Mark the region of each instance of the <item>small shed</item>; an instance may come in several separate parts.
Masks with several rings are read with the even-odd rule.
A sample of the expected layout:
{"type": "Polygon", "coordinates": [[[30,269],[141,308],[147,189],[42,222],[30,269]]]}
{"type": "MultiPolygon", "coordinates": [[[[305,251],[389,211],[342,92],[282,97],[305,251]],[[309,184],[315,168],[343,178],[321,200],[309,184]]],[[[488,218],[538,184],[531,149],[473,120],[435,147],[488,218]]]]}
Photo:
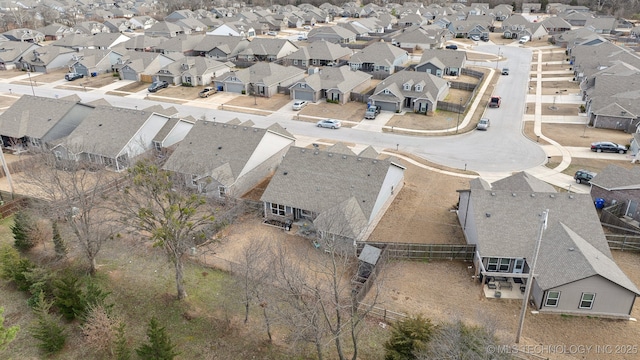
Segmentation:
{"type": "Polygon", "coordinates": [[[359,262],[358,267],[358,276],[365,279],[369,277],[381,255],[381,249],[375,247],[370,245],[365,245],[358,257],[359,262]]]}

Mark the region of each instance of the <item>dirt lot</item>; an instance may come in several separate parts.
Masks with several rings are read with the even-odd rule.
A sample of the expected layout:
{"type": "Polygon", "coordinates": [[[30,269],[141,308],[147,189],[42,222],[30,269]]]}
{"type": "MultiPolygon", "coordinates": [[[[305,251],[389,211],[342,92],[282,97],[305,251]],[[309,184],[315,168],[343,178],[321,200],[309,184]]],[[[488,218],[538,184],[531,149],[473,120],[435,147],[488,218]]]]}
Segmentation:
{"type": "MultiPolygon", "coordinates": [[[[239,96],[236,97],[230,101],[227,102],[223,105],[237,106],[243,108],[256,108],[270,112],[276,111],[291,101],[289,97],[283,94],[276,94],[269,98],[259,97],[254,97],[249,95],[239,96]]],[[[241,108],[237,111],[244,112],[241,108]]]]}
{"type": "MultiPolygon", "coordinates": [[[[543,103],[541,106],[541,111],[543,116],[551,115],[564,116],[577,116],[579,113],[579,105],[575,104],[552,104],[543,103]]],[[[535,114],[535,103],[527,103],[526,114],[531,115],[535,114]]]]}
{"type": "MultiPolygon", "coordinates": [[[[363,120],[366,108],[366,104],[355,102],[349,102],[345,104],[336,104],[319,101],[321,102],[309,104],[299,112],[301,121],[315,122],[319,119],[316,118],[333,118],[357,122],[359,122],[363,120]],[[306,115],[312,118],[305,118],[306,115]]],[[[344,123],[343,123],[343,125],[349,125],[344,123]]]]}
{"type": "Polygon", "coordinates": [[[56,86],[56,88],[63,89],[77,90],[79,89],[94,89],[102,87],[112,83],[119,80],[117,77],[114,77],[110,74],[102,74],[95,77],[85,77],[72,82],[68,82],[63,85],[56,86]]]}

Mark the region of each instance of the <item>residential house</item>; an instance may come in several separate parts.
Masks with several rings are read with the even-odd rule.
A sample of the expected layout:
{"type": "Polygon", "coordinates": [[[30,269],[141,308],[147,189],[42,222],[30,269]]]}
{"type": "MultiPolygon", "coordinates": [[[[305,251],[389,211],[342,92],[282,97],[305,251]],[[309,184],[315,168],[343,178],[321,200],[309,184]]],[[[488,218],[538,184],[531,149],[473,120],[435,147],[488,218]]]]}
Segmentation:
{"type": "Polygon", "coordinates": [[[159,21],[144,31],[144,35],[152,36],[170,38],[177,36],[179,34],[189,34],[191,31],[173,23],[164,21],[159,21]]]}
{"type": "Polygon", "coordinates": [[[178,143],[183,140],[193,127],[196,122],[189,119],[175,117],[171,117],[152,140],[153,146],[155,150],[158,154],[166,155],[167,152],[174,150],[178,143]]]}
{"type": "Polygon", "coordinates": [[[428,20],[420,15],[419,14],[411,13],[413,14],[408,14],[400,17],[397,23],[399,27],[403,28],[404,27],[419,26],[426,25],[428,24],[428,20]]]}
{"type": "Polygon", "coordinates": [[[209,57],[221,61],[235,60],[238,54],[248,46],[249,42],[248,40],[240,36],[214,35],[206,35],[200,42],[194,46],[193,50],[201,56],[209,57]]]}
{"type": "Polygon", "coordinates": [[[256,36],[256,30],[251,26],[237,21],[232,22],[228,22],[220,25],[212,30],[206,32],[206,35],[227,36],[234,36],[241,37],[247,39],[251,38],[256,36]]]}
{"type": "Polygon", "coordinates": [[[198,57],[183,57],[183,58],[167,65],[161,69],[155,74],[154,78],[158,80],[164,80],[173,85],[188,84],[191,86],[197,86],[208,85],[212,83],[213,78],[222,76],[230,71],[235,66],[231,63],[223,63],[210,58],[198,57]]]}
{"type": "Polygon", "coordinates": [[[438,101],[443,101],[449,92],[449,83],[445,80],[432,74],[424,72],[412,71],[402,71],[388,77],[378,84],[369,99],[374,104],[380,106],[382,110],[397,112],[405,109],[420,113],[431,114],[437,107],[438,101]]]}
{"type": "Polygon", "coordinates": [[[640,206],[640,169],[636,168],[626,168],[611,164],[602,170],[590,181],[591,187],[590,195],[594,201],[599,198],[604,199],[606,206],[619,204],[621,217],[636,228],[640,228],[640,206]]]}
{"type": "Polygon", "coordinates": [[[208,121],[197,121],[164,164],[163,169],[182,175],[185,180],[186,184],[209,196],[224,198],[225,197],[239,198],[275,172],[284,155],[296,140],[292,135],[276,123],[267,128],[261,128],[255,127],[250,124],[219,123],[208,121]]]}
{"type": "Polygon", "coordinates": [[[195,35],[180,34],[175,37],[166,40],[162,42],[154,47],[154,51],[162,53],[166,55],[173,54],[178,54],[186,56],[199,56],[200,52],[194,49],[204,38],[206,36],[201,34],[195,35]]]}
{"type": "Polygon", "coordinates": [[[33,72],[40,72],[47,73],[47,72],[63,68],[67,68],[68,64],[76,53],[74,50],[56,46],[52,46],[43,46],[33,50],[30,54],[26,54],[21,60],[21,68],[33,72]]]}
{"type": "Polygon", "coordinates": [[[332,66],[346,63],[353,53],[349,48],[343,47],[337,44],[322,40],[320,41],[313,42],[306,46],[302,46],[296,51],[284,57],[284,64],[296,66],[305,69],[312,66],[332,66]]]}
{"type": "Polygon", "coordinates": [[[174,61],[172,59],[164,55],[156,53],[127,51],[114,66],[114,70],[120,74],[121,79],[126,80],[141,81],[152,82],[152,75],[156,74],[161,69],[174,61]]]}
{"type": "Polygon", "coordinates": [[[35,43],[39,43],[45,40],[45,35],[41,32],[30,29],[22,28],[18,28],[20,29],[15,29],[4,32],[2,34],[5,38],[11,41],[28,42],[35,43]]]}
{"type": "Polygon", "coordinates": [[[16,152],[21,152],[33,147],[40,149],[46,149],[46,144],[68,136],[91,111],[93,107],[65,98],[56,99],[27,95],[23,95],[0,115],[0,135],[2,142],[2,146],[16,152]]]}
{"type": "Polygon", "coordinates": [[[204,32],[208,30],[208,26],[202,22],[198,19],[194,18],[189,18],[187,19],[182,19],[175,22],[175,24],[180,26],[184,29],[188,29],[188,33],[199,33],[204,32]]]}
{"type": "Polygon", "coordinates": [[[315,27],[308,32],[307,37],[309,42],[312,42],[322,40],[338,44],[346,44],[355,42],[357,35],[353,32],[343,27],[339,26],[324,26],[320,27],[315,27]]]}
{"type": "Polygon", "coordinates": [[[546,29],[547,33],[551,35],[560,34],[571,30],[571,25],[565,20],[556,16],[551,17],[547,17],[541,22],[542,26],[546,29]]]}
{"type": "Polygon", "coordinates": [[[404,166],[395,158],[380,159],[377,152],[370,146],[357,155],[341,142],[326,149],[294,147],[290,148],[270,181],[261,198],[264,205],[264,213],[267,220],[289,221],[298,222],[309,229],[317,232],[321,244],[333,249],[344,251],[349,255],[355,255],[355,241],[362,241],[366,240],[404,185],[404,166]]]}
{"type": "Polygon", "coordinates": [[[459,203],[457,213],[467,243],[477,245],[474,260],[476,273],[482,281],[485,296],[496,297],[514,285],[523,292],[528,284],[531,288],[531,297],[535,310],[544,313],[629,318],[636,298],[640,293],[636,286],[615,263],[610,250],[591,197],[587,194],[559,193],[550,185],[526,173],[521,172],[490,184],[480,178],[471,180],[469,189],[459,190],[459,203]],[[527,284],[534,262],[535,266],[532,283],[527,284]],[[501,287],[495,291],[497,283],[501,287]]]}
{"type": "Polygon", "coordinates": [[[85,161],[106,166],[110,169],[116,171],[123,171],[131,164],[134,158],[153,148],[153,139],[169,120],[169,116],[143,110],[137,110],[108,106],[96,106],[66,138],[60,140],[52,149],[57,158],[75,161],[85,161]]]}
{"type": "Polygon", "coordinates": [[[122,18],[116,18],[112,19],[109,19],[105,20],[103,24],[108,28],[110,33],[120,33],[125,31],[131,29],[131,25],[128,19],[122,18]]]}
{"type": "Polygon", "coordinates": [[[557,15],[565,20],[574,27],[584,27],[589,19],[594,18],[594,15],[589,12],[577,11],[568,11],[566,12],[560,13],[557,15]]]}
{"type": "Polygon", "coordinates": [[[587,20],[584,26],[592,30],[597,34],[610,34],[615,31],[617,24],[617,19],[614,17],[597,17],[595,18],[591,18],[587,20]]]}
{"type": "Polygon", "coordinates": [[[421,27],[411,27],[404,29],[392,37],[392,44],[400,47],[404,49],[414,49],[419,50],[442,48],[451,35],[449,30],[438,28],[425,29],[421,27]]]}
{"type": "Polygon", "coordinates": [[[350,99],[350,94],[364,92],[371,86],[371,81],[372,75],[359,71],[352,71],[348,66],[336,67],[338,68],[326,67],[321,69],[309,76],[297,82],[290,87],[291,95],[291,99],[306,100],[312,102],[318,101],[324,98],[342,104],[347,103],[350,99]]]}
{"type": "Polygon", "coordinates": [[[126,49],[139,52],[151,52],[155,51],[155,48],[165,41],[167,41],[167,38],[159,37],[155,37],[144,35],[134,36],[133,37],[120,45],[126,49]]]}
{"type": "Polygon", "coordinates": [[[466,51],[453,51],[438,49],[428,49],[423,51],[420,61],[415,67],[415,71],[424,72],[435,75],[439,77],[446,76],[456,76],[460,75],[461,71],[466,65],[466,51]]]}
{"type": "Polygon", "coordinates": [[[109,32],[109,28],[101,22],[93,21],[87,21],[79,23],[74,26],[76,34],[93,35],[98,33],[109,32]]]}
{"type": "Polygon", "coordinates": [[[493,15],[494,15],[496,21],[503,21],[509,17],[513,12],[513,7],[512,5],[504,4],[500,4],[495,6],[492,10],[493,15]]]}
{"type": "Polygon", "coordinates": [[[248,44],[246,48],[238,53],[237,60],[252,61],[275,61],[281,59],[299,49],[289,40],[285,39],[269,38],[255,38],[248,44]]]}
{"type": "Polygon", "coordinates": [[[354,70],[359,70],[367,72],[371,72],[380,76],[387,76],[395,73],[397,66],[401,66],[409,61],[408,52],[404,50],[385,42],[376,42],[353,54],[349,60],[349,66],[354,70]]]}
{"type": "Polygon", "coordinates": [[[288,87],[305,77],[305,71],[296,67],[289,67],[280,65],[273,63],[259,62],[248,68],[230,72],[214,79],[215,86],[221,91],[245,94],[250,94],[255,96],[270,97],[278,92],[278,87],[288,87]]]}
{"type": "Polygon", "coordinates": [[[459,38],[469,38],[473,36],[483,37],[484,36],[489,36],[490,29],[490,23],[486,20],[478,20],[474,21],[470,20],[459,20],[453,21],[448,25],[447,29],[452,33],[454,37],[459,38]]]}
{"type": "Polygon", "coordinates": [[[157,21],[158,20],[156,20],[150,16],[143,15],[141,16],[135,16],[129,19],[130,27],[130,29],[140,29],[145,30],[149,28],[154,25],[157,21]]]}
{"type": "Polygon", "coordinates": [[[108,49],[105,50],[101,49],[84,49],[81,53],[75,54],[69,67],[72,72],[81,74],[87,77],[93,74],[99,74],[111,72],[114,65],[118,63],[118,60],[122,57],[121,53],[108,49]]]}
{"type": "Polygon", "coordinates": [[[74,29],[64,25],[56,23],[53,23],[41,28],[35,30],[45,35],[44,36],[44,40],[49,41],[54,41],[59,39],[67,35],[75,33],[74,29]]]}
{"type": "Polygon", "coordinates": [[[523,16],[519,14],[511,16],[502,23],[502,32],[504,38],[513,39],[517,39],[527,35],[532,39],[540,39],[548,34],[542,23],[533,23],[523,16]]]}
{"type": "Polygon", "coordinates": [[[0,70],[12,70],[21,67],[21,59],[26,56],[27,56],[40,47],[40,45],[34,43],[26,42],[4,41],[0,41],[0,70]]]}

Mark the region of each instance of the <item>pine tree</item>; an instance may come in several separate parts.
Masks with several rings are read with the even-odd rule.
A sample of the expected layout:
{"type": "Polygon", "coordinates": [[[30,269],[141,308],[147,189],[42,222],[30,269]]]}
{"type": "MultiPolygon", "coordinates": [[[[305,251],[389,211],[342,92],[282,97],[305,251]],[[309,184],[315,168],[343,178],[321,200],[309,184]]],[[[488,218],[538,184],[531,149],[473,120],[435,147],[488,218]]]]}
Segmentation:
{"type": "Polygon", "coordinates": [[[390,339],[384,345],[386,351],[385,360],[404,360],[415,359],[415,354],[417,351],[424,350],[432,335],[433,331],[433,326],[429,319],[425,319],[420,316],[413,318],[408,318],[398,322],[393,325],[390,339]]]}
{"type": "Polygon", "coordinates": [[[28,214],[24,211],[20,211],[15,214],[14,219],[14,224],[10,228],[13,234],[14,240],[14,245],[18,250],[23,251],[27,251],[34,247],[35,245],[32,238],[31,233],[33,226],[32,220],[28,214]]]}
{"type": "Polygon", "coordinates": [[[122,321],[116,329],[116,337],[114,345],[115,345],[115,356],[117,360],[130,360],[132,355],[131,349],[129,348],[125,332],[125,328],[126,324],[122,321]]]}
{"type": "Polygon", "coordinates": [[[54,288],[55,304],[58,308],[66,320],[72,320],[76,318],[76,316],[82,316],[85,311],[85,303],[81,286],[80,281],[76,276],[70,273],[66,273],[61,275],[58,279],[54,280],[54,288]]]}
{"type": "Polygon", "coordinates": [[[64,331],[64,327],[60,325],[60,318],[48,313],[53,303],[45,299],[44,294],[40,293],[34,309],[37,319],[36,323],[29,329],[30,334],[36,339],[40,341],[38,347],[48,355],[54,354],[63,348],[65,344],[67,336],[64,331]]]}
{"type": "Polygon", "coordinates": [[[55,252],[58,259],[65,258],[68,253],[68,249],[64,240],[61,236],[58,227],[57,222],[54,221],[52,224],[53,240],[55,252]]]}
{"type": "Polygon", "coordinates": [[[148,326],[147,335],[149,342],[140,346],[140,347],[135,350],[139,357],[143,359],[166,360],[171,360],[180,353],[174,351],[175,346],[168,336],[164,327],[160,327],[155,317],[152,317],[148,326]]]}
{"type": "Polygon", "coordinates": [[[7,328],[4,327],[4,316],[3,318],[4,308],[0,306],[0,351],[4,350],[9,343],[14,340],[20,328],[18,325],[7,328]]]}

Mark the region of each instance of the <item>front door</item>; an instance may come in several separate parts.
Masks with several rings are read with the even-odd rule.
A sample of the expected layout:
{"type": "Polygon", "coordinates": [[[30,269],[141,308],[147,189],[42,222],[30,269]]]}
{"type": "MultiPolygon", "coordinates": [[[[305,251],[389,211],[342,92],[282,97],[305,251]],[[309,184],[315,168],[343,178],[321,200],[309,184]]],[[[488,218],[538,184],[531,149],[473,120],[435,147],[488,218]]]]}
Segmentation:
{"type": "Polygon", "coordinates": [[[515,259],[514,267],[513,269],[513,273],[523,273],[524,266],[525,262],[524,259],[518,258],[520,259],[515,259]]]}

